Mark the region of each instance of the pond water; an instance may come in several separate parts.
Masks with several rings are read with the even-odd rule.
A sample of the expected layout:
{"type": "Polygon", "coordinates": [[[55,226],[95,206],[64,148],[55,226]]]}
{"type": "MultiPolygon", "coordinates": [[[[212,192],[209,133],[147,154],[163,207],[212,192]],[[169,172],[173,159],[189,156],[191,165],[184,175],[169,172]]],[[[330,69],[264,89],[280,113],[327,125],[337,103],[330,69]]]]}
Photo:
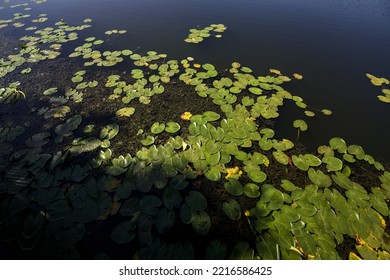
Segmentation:
{"type": "MultiPolygon", "coordinates": [[[[327,1],[305,0],[244,0],[240,1],[194,0],[190,1],[174,0],[119,0],[115,1],[87,0],[59,0],[47,2],[34,8],[34,12],[44,12],[49,14],[49,20],[65,19],[69,22],[79,22],[85,18],[93,18],[93,27],[87,31],[93,34],[102,34],[110,28],[127,29],[127,34],[111,42],[114,48],[126,48],[135,49],[140,46],[140,51],[154,50],[167,53],[173,58],[192,56],[200,61],[209,62],[221,69],[229,67],[231,62],[236,61],[251,68],[258,74],[267,73],[269,68],[275,68],[289,75],[297,71],[305,77],[302,81],[294,86],[294,93],[303,97],[307,103],[319,108],[330,108],[334,113],[332,117],[321,117],[310,120],[310,130],[300,138],[311,150],[321,144],[326,144],[331,137],[338,136],[343,137],[347,142],[362,145],[368,153],[390,159],[388,141],[390,134],[387,124],[390,119],[390,111],[388,105],[379,101],[376,97],[381,91],[373,87],[365,76],[367,72],[382,77],[390,77],[390,39],[387,35],[390,28],[390,2],[385,0],[333,0],[327,1]],[[211,23],[224,23],[228,28],[221,40],[207,40],[200,45],[186,44],[182,41],[188,33],[188,29],[199,26],[203,28],[211,23]]],[[[293,110],[285,107],[277,129],[281,136],[292,138],[295,132],[291,125],[295,117],[293,110]]]]}

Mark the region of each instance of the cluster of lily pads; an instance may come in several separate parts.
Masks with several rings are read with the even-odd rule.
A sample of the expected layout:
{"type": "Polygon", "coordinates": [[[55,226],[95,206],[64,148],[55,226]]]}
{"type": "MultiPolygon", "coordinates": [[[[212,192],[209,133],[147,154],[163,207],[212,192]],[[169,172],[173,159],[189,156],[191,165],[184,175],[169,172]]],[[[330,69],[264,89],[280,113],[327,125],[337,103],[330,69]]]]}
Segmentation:
{"type": "Polygon", "coordinates": [[[382,87],[382,91],[383,95],[378,95],[377,98],[381,101],[385,103],[390,103],[390,89],[385,87],[387,84],[387,87],[390,83],[390,82],[388,79],[384,78],[379,78],[371,74],[369,74],[367,73],[366,75],[370,80],[373,85],[378,87],[382,87]]]}
{"type": "Polygon", "coordinates": [[[217,38],[221,38],[223,36],[219,33],[223,33],[227,28],[224,24],[212,24],[202,29],[198,29],[194,28],[190,29],[190,33],[184,41],[188,43],[192,43],[197,44],[201,42],[206,38],[210,37],[213,33],[218,33],[214,36],[217,38]]]}
{"type": "MultiPolygon", "coordinates": [[[[35,248],[57,248],[58,252],[75,249],[78,242],[84,238],[89,223],[115,218],[117,222],[110,234],[112,240],[119,244],[137,243],[139,256],[145,259],[180,258],[194,258],[194,248],[190,242],[170,244],[160,239],[160,235],[174,230],[179,221],[200,235],[208,235],[213,225],[213,217],[208,213],[209,198],[193,186],[194,182],[208,181],[223,186],[228,198],[221,201],[220,206],[228,219],[247,223],[253,234],[254,240],[240,242],[231,248],[219,240],[210,241],[205,252],[205,259],[340,259],[337,247],[354,238],[356,251],[349,254],[350,259],[390,259],[390,249],[385,218],[389,217],[390,173],[360,146],[347,144],[341,137],[335,137],[312,153],[299,153],[291,140],[278,138],[276,133],[266,120],[278,120],[280,108],[287,102],[294,103],[302,112],[302,118],[292,122],[298,133],[307,131],[308,126],[304,118],[316,116],[301,97],[292,94],[281,86],[285,83],[303,79],[302,75],[295,73],[290,77],[273,68],[269,74],[258,76],[248,67],[234,61],[228,71],[220,72],[210,63],[197,64],[192,57],[166,60],[168,55],[150,51],[140,55],[130,50],[106,51],[93,48],[104,48],[104,41],[89,36],[69,57],[86,59],[85,66],[113,66],[129,59],[135,64],[129,73],[108,75],[106,81],[86,81],[86,70],[76,71],[69,83],[77,87],[65,89],[54,87],[44,90],[39,98],[48,105],[31,109],[40,123],[50,118],[53,127],[34,133],[22,125],[0,128],[0,240],[7,242],[16,241],[22,250],[31,251],[35,248]],[[86,122],[81,114],[75,113],[69,100],[83,105],[83,97],[87,90],[105,83],[106,92],[101,93],[112,103],[120,97],[123,104],[130,104],[113,112],[116,119],[129,118],[138,113],[138,106],[151,105],[154,94],[167,94],[165,88],[179,82],[199,98],[206,98],[219,107],[218,112],[206,110],[200,113],[178,112],[177,119],[150,123],[148,130],[126,131],[115,121],[102,125],[86,122]],[[117,154],[115,139],[120,133],[139,135],[142,147],[133,154],[117,154]],[[378,185],[362,185],[355,180],[360,167],[378,175],[378,185]],[[282,170],[279,178],[270,177],[270,170],[282,170]],[[304,181],[290,178],[287,174],[298,174],[304,181]],[[240,205],[242,197],[252,202],[247,206],[240,205]],[[161,144],[156,143],[157,136],[167,140],[161,144]],[[23,140],[23,147],[14,148],[16,143],[23,140]],[[181,113],[184,124],[178,124],[181,113]]],[[[90,26],[71,27],[62,21],[57,23],[58,29],[46,28],[34,32],[40,36],[26,36],[21,39],[26,42],[19,54],[0,60],[1,75],[6,75],[25,62],[36,62],[48,58],[56,58],[57,54],[44,52],[39,48],[48,44],[56,52],[62,48],[60,44],[78,38],[74,31],[90,26]]],[[[0,90],[0,104],[16,100],[25,94],[17,89],[18,82],[0,90]]],[[[191,42],[205,37],[210,31],[223,32],[227,27],[220,24],[192,32],[191,42]]],[[[109,30],[106,35],[123,34],[123,30],[109,30]]],[[[333,113],[327,109],[317,110],[325,115],[333,113]]],[[[370,75],[371,80],[377,83],[379,78],[370,75]]]]}

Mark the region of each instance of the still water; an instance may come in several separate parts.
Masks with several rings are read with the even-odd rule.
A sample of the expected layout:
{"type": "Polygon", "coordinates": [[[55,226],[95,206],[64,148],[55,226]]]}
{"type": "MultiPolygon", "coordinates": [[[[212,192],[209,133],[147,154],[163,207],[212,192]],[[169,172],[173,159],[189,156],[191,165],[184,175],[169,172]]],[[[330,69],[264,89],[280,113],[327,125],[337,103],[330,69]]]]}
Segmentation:
{"type": "MultiPolygon", "coordinates": [[[[376,96],[381,93],[379,88],[375,88],[365,76],[367,72],[377,76],[390,78],[390,1],[386,0],[226,0],[71,0],[49,0],[41,5],[34,5],[34,13],[48,13],[49,18],[53,23],[62,18],[71,24],[80,24],[84,18],[91,18],[93,27],[89,29],[87,35],[105,38],[104,31],[111,29],[125,29],[129,32],[110,42],[114,49],[135,49],[139,46],[139,52],[151,50],[167,53],[171,58],[178,59],[192,56],[202,63],[210,62],[220,69],[228,68],[232,62],[237,61],[254,70],[255,74],[262,75],[266,74],[269,68],[275,68],[290,76],[295,72],[302,74],[304,79],[291,85],[289,90],[305,99],[306,103],[320,109],[329,108],[334,112],[331,117],[319,116],[308,120],[309,130],[301,137],[301,141],[313,150],[319,145],[326,144],[331,137],[338,136],[344,138],[348,144],[361,144],[367,153],[383,158],[390,159],[389,138],[390,104],[381,103],[376,96]],[[206,40],[199,45],[187,44],[182,40],[187,36],[189,28],[204,27],[212,23],[222,23],[228,27],[221,40],[206,40]]],[[[293,119],[304,116],[295,112],[292,106],[284,106],[276,127],[279,137],[295,138],[295,132],[292,126],[293,119]]]]}

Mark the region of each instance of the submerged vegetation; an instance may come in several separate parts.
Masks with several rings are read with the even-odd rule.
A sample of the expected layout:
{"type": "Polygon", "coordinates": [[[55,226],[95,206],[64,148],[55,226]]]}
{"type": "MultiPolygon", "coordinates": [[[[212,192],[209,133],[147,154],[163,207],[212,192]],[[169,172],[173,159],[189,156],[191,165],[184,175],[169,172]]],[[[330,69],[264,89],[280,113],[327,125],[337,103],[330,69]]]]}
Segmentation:
{"type": "MultiPolygon", "coordinates": [[[[82,38],[82,32],[91,26],[92,19],[85,19],[82,25],[72,26],[62,19],[51,26],[46,26],[47,14],[31,20],[29,14],[15,13],[13,18],[0,20],[2,30],[24,28],[26,34],[0,57],[0,117],[0,243],[11,258],[85,258],[200,259],[390,259],[389,225],[390,171],[360,146],[337,137],[327,140],[315,151],[308,151],[299,144],[300,134],[310,129],[307,119],[317,117],[316,112],[325,116],[332,115],[332,110],[312,108],[300,97],[287,90],[289,83],[297,83],[304,77],[300,74],[284,75],[276,68],[263,75],[257,75],[248,67],[234,61],[229,69],[219,70],[212,64],[199,62],[191,57],[175,59],[155,51],[140,52],[136,49],[108,50],[103,39],[92,37],[82,38]],[[297,131],[296,139],[280,139],[273,126],[279,121],[280,108],[287,103],[295,104],[302,117],[290,122],[297,131]],[[65,53],[65,45],[71,41],[83,41],[71,52],[65,53]],[[44,69],[51,61],[55,61],[55,72],[44,69]],[[126,65],[129,69],[124,72],[116,69],[115,65],[126,65]],[[46,83],[37,83],[43,72],[46,83]],[[19,52],[12,53],[16,45],[19,52]]],[[[212,24],[203,30],[191,29],[186,42],[199,43],[212,32],[223,32],[227,28],[222,24],[212,24]]],[[[33,2],[4,8],[11,9],[33,8],[33,2]]],[[[387,81],[370,75],[371,82],[381,87],[387,81]]],[[[125,34],[127,30],[108,30],[105,35],[109,36],[125,34]]],[[[384,99],[388,97],[388,89],[383,89],[384,99]]]]}

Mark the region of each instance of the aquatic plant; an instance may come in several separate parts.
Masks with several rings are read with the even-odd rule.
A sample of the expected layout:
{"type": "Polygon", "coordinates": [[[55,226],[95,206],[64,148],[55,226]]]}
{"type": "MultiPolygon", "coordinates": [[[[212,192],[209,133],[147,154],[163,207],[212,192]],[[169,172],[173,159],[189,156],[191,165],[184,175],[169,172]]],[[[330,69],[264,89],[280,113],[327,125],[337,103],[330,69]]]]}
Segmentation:
{"type": "MultiPolygon", "coordinates": [[[[88,37],[69,55],[71,60],[80,59],[85,66],[111,67],[122,62],[131,62],[129,73],[117,73],[114,69],[98,80],[88,81],[89,70],[75,69],[66,89],[55,85],[37,93],[41,108],[30,108],[37,123],[49,120],[38,132],[24,124],[0,129],[0,192],[0,240],[14,243],[23,250],[50,256],[44,249],[49,242],[68,252],[73,252],[93,224],[109,219],[111,241],[122,245],[137,243],[132,252],[145,259],[162,258],[193,258],[195,249],[188,239],[169,244],[163,237],[165,233],[174,234],[178,227],[206,237],[216,227],[215,220],[229,219],[230,230],[243,225],[247,225],[248,239],[230,246],[214,238],[206,246],[204,254],[206,259],[338,259],[342,257],[337,249],[351,239],[356,241],[353,251],[347,252],[349,258],[388,259],[390,251],[385,219],[389,217],[390,173],[359,145],[349,145],[340,137],[335,137],[312,153],[298,148],[299,135],[308,129],[305,117],[315,117],[315,110],[329,116],[332,112],[327,109],[318,110],[307,105],[302,98],[287,91],[282,84],[303,78],[301,74],[283,75],[280,70],[272,69],[263,76],[257,76],[252,69],[235,61],[227,71],[220,71],[209,62],[202,63],[190,57],[179,60],[151,51],[136,54],[136,50],[105,50],[107,40],[127,31],[114,29],[106,32],[107,38],[88,37]],[[164,112],[153,114],[153,102],[161,94],[172,94],[178,85],[193,101],[208,101],[207,108],[185,107],[167,117],[164,112]],[[281,138],[271,122],[279,120],[280,108],[286,103],[294,104],[303,115],[292,123],[299,133],[296,142],[281,138]],[[85,101],[96,94],[109,110],[108,117],[101,120],[89,119],[88,109],[94,109],[85,101]],[[375,185],[360,179],[365,173],[375,179],[375,185]]],[[[53,27],[40,28],[38,24],[46,22],[46,14],[34,19],[34,36],[23,36],[19,54],[1,58],[0,75],[31,75],[30,71],[13,71],[25,63],[34,63],[58,57],[64,43],[78,39],[77,31],[87,28],[88,24],[72,27],[62,20],[53,27]]],[[[227,27],[219,24],[190,32],[190,42],[199,42],[214,32],[223,32],[227,27]]],[[[2,21],[6,28],[20,28],[23,24],[9,25],[29,18],[20,13],[10,20],[2,21]]],[[[370,79],[379,86],[386,86],[386,80],[370,75],[370,79]]],[[[21,94],[14,83],[12,93],[33,101],[33,96],[21,94]]],[[[7,89],[1,89],[1,96],[6,96],[7,89]]]]}

